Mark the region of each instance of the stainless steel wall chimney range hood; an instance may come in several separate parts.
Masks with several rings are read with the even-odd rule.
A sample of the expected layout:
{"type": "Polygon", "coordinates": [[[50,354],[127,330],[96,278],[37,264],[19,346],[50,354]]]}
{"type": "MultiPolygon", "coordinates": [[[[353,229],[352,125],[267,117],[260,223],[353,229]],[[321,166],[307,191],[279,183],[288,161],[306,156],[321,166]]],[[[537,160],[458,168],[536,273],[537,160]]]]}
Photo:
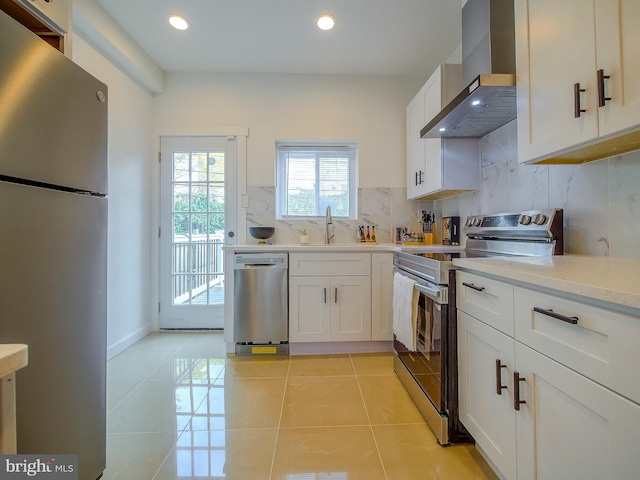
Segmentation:
{"type": "Polygon", "coordinates": [[[456,97],[433,119],[420,132],[421,138],[430,138],[481,137],[504,125],[516,117],[515,64],[515,32],[513,0],[468,0],[462,10],[462,56],[463,84],[468,86],[456,97]]]}

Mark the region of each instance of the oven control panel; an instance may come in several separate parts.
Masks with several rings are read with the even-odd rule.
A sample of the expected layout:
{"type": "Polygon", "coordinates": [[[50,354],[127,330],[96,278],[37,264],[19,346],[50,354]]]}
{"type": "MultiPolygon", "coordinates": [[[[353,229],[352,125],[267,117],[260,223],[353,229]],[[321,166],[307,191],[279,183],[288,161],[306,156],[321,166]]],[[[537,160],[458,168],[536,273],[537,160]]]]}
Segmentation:
{"type": "Polygon", "coordinates": [[[510,213],[468,216],[465,223],[465,231],[468,235],[469,232],[474,233],[474,228],[481,229],[497,229],[492,231],[495,233],[503,229],[506,231],[522,227],[530,227],[527,229],[542,230],[548,230],[550,226],[562,220],[562,209],[548,209],[550,210],[530,211],[515,213],[510,213]]]}
{"type": "MultiPolygon", "coordinates": [[[[555,243],[553,254],[561,254],[563,239],[563,209],[545,209],[540,210],[495,214],[468,216],[464,224],[464,232],[468,239],[505,242],[513,240],[537,243],[555,243]]],[[[517,253],[517,244],[511,248],[517,253]]]]}

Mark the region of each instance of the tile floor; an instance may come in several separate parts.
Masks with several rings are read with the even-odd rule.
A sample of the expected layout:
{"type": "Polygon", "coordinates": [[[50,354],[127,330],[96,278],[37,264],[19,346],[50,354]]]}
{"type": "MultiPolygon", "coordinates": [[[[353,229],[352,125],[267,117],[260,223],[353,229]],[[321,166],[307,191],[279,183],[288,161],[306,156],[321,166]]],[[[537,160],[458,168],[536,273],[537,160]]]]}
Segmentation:
{"type": "Polygon", "coordinates": [[[497,478],[472,446],[440,447],[393,371],[391,354],[272,357],[259,358],[226,356],[222,333],[153,333],[108,362],[107,466],[104,479],[148,480],[187,479],[282,480],[403,480],[448,479],[454,480],[497,478]]]}

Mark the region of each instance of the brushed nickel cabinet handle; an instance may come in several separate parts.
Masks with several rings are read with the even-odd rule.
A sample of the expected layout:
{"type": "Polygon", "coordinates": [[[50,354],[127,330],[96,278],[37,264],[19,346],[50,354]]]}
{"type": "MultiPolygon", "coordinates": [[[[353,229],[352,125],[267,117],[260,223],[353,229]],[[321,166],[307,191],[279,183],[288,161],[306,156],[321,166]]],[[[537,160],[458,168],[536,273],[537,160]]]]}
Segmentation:
{"type": "Polygon", "coordinates": [[[506,385],[502,385],[501,380],[501,370],[502,368],[506,368],[506,365],[502,364],[499,358],[495,360],[496,376],[496,391],[497,395],[502,395],[502,389],[506,389],[507,387],[506,385]]]}
{"type": "Polygon", "coordinates": [[[577,324],[580,318],[573,316],[568,316],[554,312],[552,309],[545,309],[537,307],[534,307],[532,311],[554,318],[570,324],[577,324]]]}
{"type": "Polygon", "coordinates": [[[597,72],[597,77],[598,99],[598,107],[605,107],[606,101],[610,101],[613,99],[610,97],[605,97],[605,79],[610,79],[610,75],[604,75],[604,70],[600,68],[597,72]]]}
{"type": "Polygon", "coordinates": [[[526,379],[521,377],[520,376],[519,372],[515,371],[514,374],[514,409],[519,412],[521,404],[526,404],[526,400],[520,400],[520,382],[526,381],[526,379]]]}
{"type": "Polygon", "coordinates": [[[323,288],[324,296],[324,302],[326,305],[327,301],[327,289],[325,288],[323,288]]]}
{"type": "Polygon", "coordinates": [[[574,83],[574,118],[580,118],[581,114],[586,112],[586,110],[581,108],[581,94],[587,90],[580,88],[580,83],[574,83]]]}
{"type": "Polygon", "coordinates": [[[335,291],[335,300],[334,300],[337,305],[338,301],[338,289],[336,286],[335,291]]]}

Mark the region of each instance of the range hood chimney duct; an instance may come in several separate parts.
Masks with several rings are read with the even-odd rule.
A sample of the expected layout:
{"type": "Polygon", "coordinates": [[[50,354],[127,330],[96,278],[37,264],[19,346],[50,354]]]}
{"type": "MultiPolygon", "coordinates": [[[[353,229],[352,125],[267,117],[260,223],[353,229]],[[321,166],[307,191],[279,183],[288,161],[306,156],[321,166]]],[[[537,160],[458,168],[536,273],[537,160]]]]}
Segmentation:
{"type": "Polygon", "coordinates": [[[467,87],[421,130],[421,138],[447,138],[466,137],[479,138],[504,125],[516,117],[515,64],[515,29],[513,0],[468,0],[462,10],[462,81],[467,87]]]}

